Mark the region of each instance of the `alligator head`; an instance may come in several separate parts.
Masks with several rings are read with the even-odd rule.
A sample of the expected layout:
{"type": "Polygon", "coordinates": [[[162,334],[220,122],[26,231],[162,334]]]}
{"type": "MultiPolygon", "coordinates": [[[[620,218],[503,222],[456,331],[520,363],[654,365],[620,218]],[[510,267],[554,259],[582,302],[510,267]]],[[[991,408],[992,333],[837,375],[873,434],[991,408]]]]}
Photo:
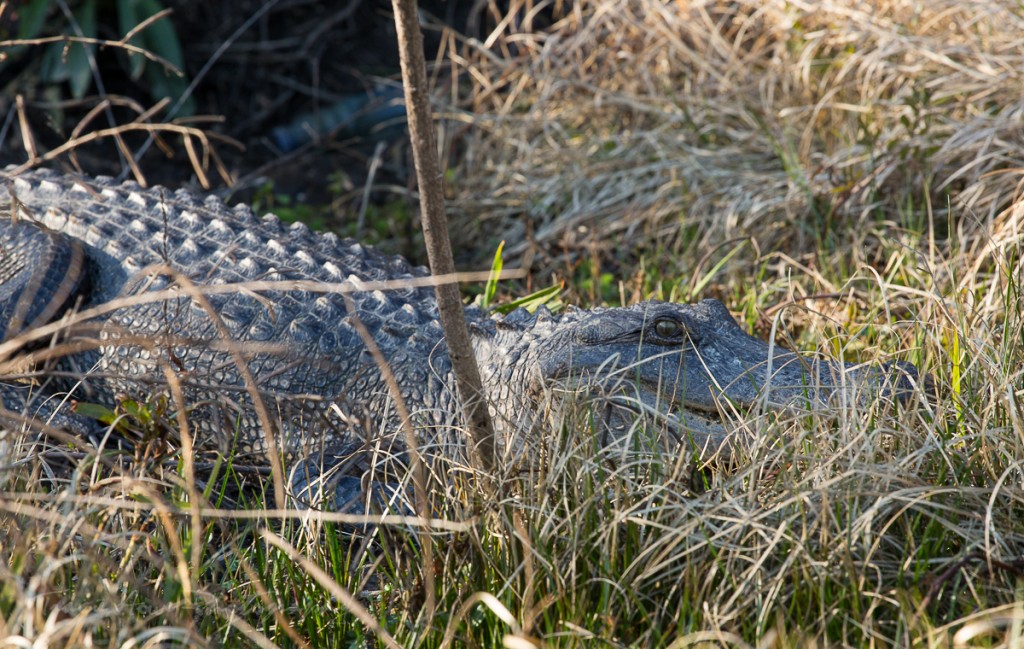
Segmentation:
{"type": "Polygon", "coordinates": [[[511,364],[533,368],[528,381],[534,394],[566,389],[591,395],[595,402],[607,406],[610,417],[604,421],[604,433],[628,426],[631,413],[652,414],[668,435],[657,443],[682,444],[705,458],[723,449],[729,435],[719,413],[769,410],[821,410],[845,398],[863,403],[878,397],[907,399],[917,387],[917,370],[908,363],[858,365],[804,356],[767,343],[745,333],[720,301],[708,299],[693,305],[649,301],[629,307],[569,312],[561,316],[513,314],[498,324],[498,336],[513,334],[504,346],[511,364]]]}

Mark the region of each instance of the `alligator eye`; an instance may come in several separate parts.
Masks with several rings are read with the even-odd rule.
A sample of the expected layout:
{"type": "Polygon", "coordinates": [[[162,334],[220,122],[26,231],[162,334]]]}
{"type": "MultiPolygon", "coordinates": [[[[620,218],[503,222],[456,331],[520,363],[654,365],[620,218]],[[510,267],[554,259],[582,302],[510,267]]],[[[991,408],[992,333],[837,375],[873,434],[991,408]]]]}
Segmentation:
{"type": "Polygon", "coordinates": [[[659,337],[670,339],[679,337],[683,333],[684,329],[682,324],[674,319],[662,318],[654,322],[654,329],[659,337]]]}

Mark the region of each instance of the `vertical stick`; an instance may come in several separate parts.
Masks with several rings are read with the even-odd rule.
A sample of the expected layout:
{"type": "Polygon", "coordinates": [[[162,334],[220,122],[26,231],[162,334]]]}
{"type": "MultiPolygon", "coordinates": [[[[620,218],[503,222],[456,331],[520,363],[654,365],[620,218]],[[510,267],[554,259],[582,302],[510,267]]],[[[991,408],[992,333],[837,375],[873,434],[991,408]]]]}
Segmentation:
{"type": "MultiPolygon", "coordinates": [[[[423,228],[431,272],[435,275],[447,275],[455,272],[444,206],[441,171],[438,160],[428,94],[422,39],[417,17],[417,0],[392,0],[395,18],[409,129],[420,196],[423,228]]],[[[447,283],[436,287],[439,312],[470,437],[473,459],[484,472],[491,472],[494,464],[494,434],[480,375],[472,348],[460,294],[457,284],[447,283]]]]}

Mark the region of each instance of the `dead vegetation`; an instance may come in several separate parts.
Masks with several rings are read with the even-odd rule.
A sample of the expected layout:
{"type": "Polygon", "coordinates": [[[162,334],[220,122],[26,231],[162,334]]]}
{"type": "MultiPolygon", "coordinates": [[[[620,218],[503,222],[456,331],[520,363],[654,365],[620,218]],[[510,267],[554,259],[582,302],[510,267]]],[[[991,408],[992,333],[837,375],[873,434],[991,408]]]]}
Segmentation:
{"type": "MultiPolygon", "coordinates": [[[[889,221],[894,230],[931,207],[938,227],[962,228],[958,235],[982,235],[1017,194],[1022,164],[1021,37],[1024,21],[1016,5],[1008,2],[961,3],[843,2],[622,2],[576,4],[550,28],[534,33],[526,19],[508,21],[489,41],[514,49],[515,55],[499,56],[479,42],[461,42],[452,66],[464,75],[463,95],[472,112],[465,161],[460,167],[452,202],[484,232],[500,231],[522,253],[531,237],[543,251],[630,241],[652,247],[669,240],[668,252],[699,258],[703,248],[737,237],[754,237],[762,249],[798,256],[814,252],[824,233],[842,237],[879,221],[889,221]]],[[[680,258],[677,269],[685,272],[692,262],[680,258]]]]}

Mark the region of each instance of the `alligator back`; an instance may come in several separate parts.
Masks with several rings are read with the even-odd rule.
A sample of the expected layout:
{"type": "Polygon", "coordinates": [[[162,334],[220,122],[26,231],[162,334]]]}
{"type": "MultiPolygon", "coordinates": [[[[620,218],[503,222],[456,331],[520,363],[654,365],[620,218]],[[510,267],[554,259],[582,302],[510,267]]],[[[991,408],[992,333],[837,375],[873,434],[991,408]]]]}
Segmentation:
{"type": "MultiPolygon", "coordinates": [[[[92,332],[76,335],[93,339],[95,350],[66,358],[61,369],[73,378],[86,377],[87,398],[106,403],[120,396],[145,397],[167,382],[170,371],[183,385],[202,428],[219,431],[219,442],[236,433],[242,436],[236,448],[260,453],[263,439],[237,362],[241,354],[260,391],[287,428],[318,431],[320,441],[329,441],[331,429],[352,427],[332,425],[327,419],[346,415],[327,406],[338,399],[363,413],[365,404],[387,400],[387,389],[355,324],[361,322],[386,362],[399,374],[409,373],[411,407],[429,410],[443,394],[450,369],[443,345],[432,288],[351,292],[351,313],[341,293],[300,290],[251,291],[244,288],[207,294],[201,299],[188,295],[117,308],[93,320],[92,332]],[[426,369],[433,355],[432,372],[426,369]]],[[[208,286],[267,280],[307,280],[335,284],[409,280],[427,275],[426,270],[331,234],[314,233],[302,225],[284,226],[274,215],[258,218],[244,204],[231,209],[215,198],[200,199],[184,190],[147,189],[102,178],[82,180],[45,171],[32,171],[0,183],[0,218],[11,230],[10,209],[18,206],[18,217],[82,243],[86,258],[85,278],[78,293],[80,311],[118,299],[189,284],[208,286]]]]}

